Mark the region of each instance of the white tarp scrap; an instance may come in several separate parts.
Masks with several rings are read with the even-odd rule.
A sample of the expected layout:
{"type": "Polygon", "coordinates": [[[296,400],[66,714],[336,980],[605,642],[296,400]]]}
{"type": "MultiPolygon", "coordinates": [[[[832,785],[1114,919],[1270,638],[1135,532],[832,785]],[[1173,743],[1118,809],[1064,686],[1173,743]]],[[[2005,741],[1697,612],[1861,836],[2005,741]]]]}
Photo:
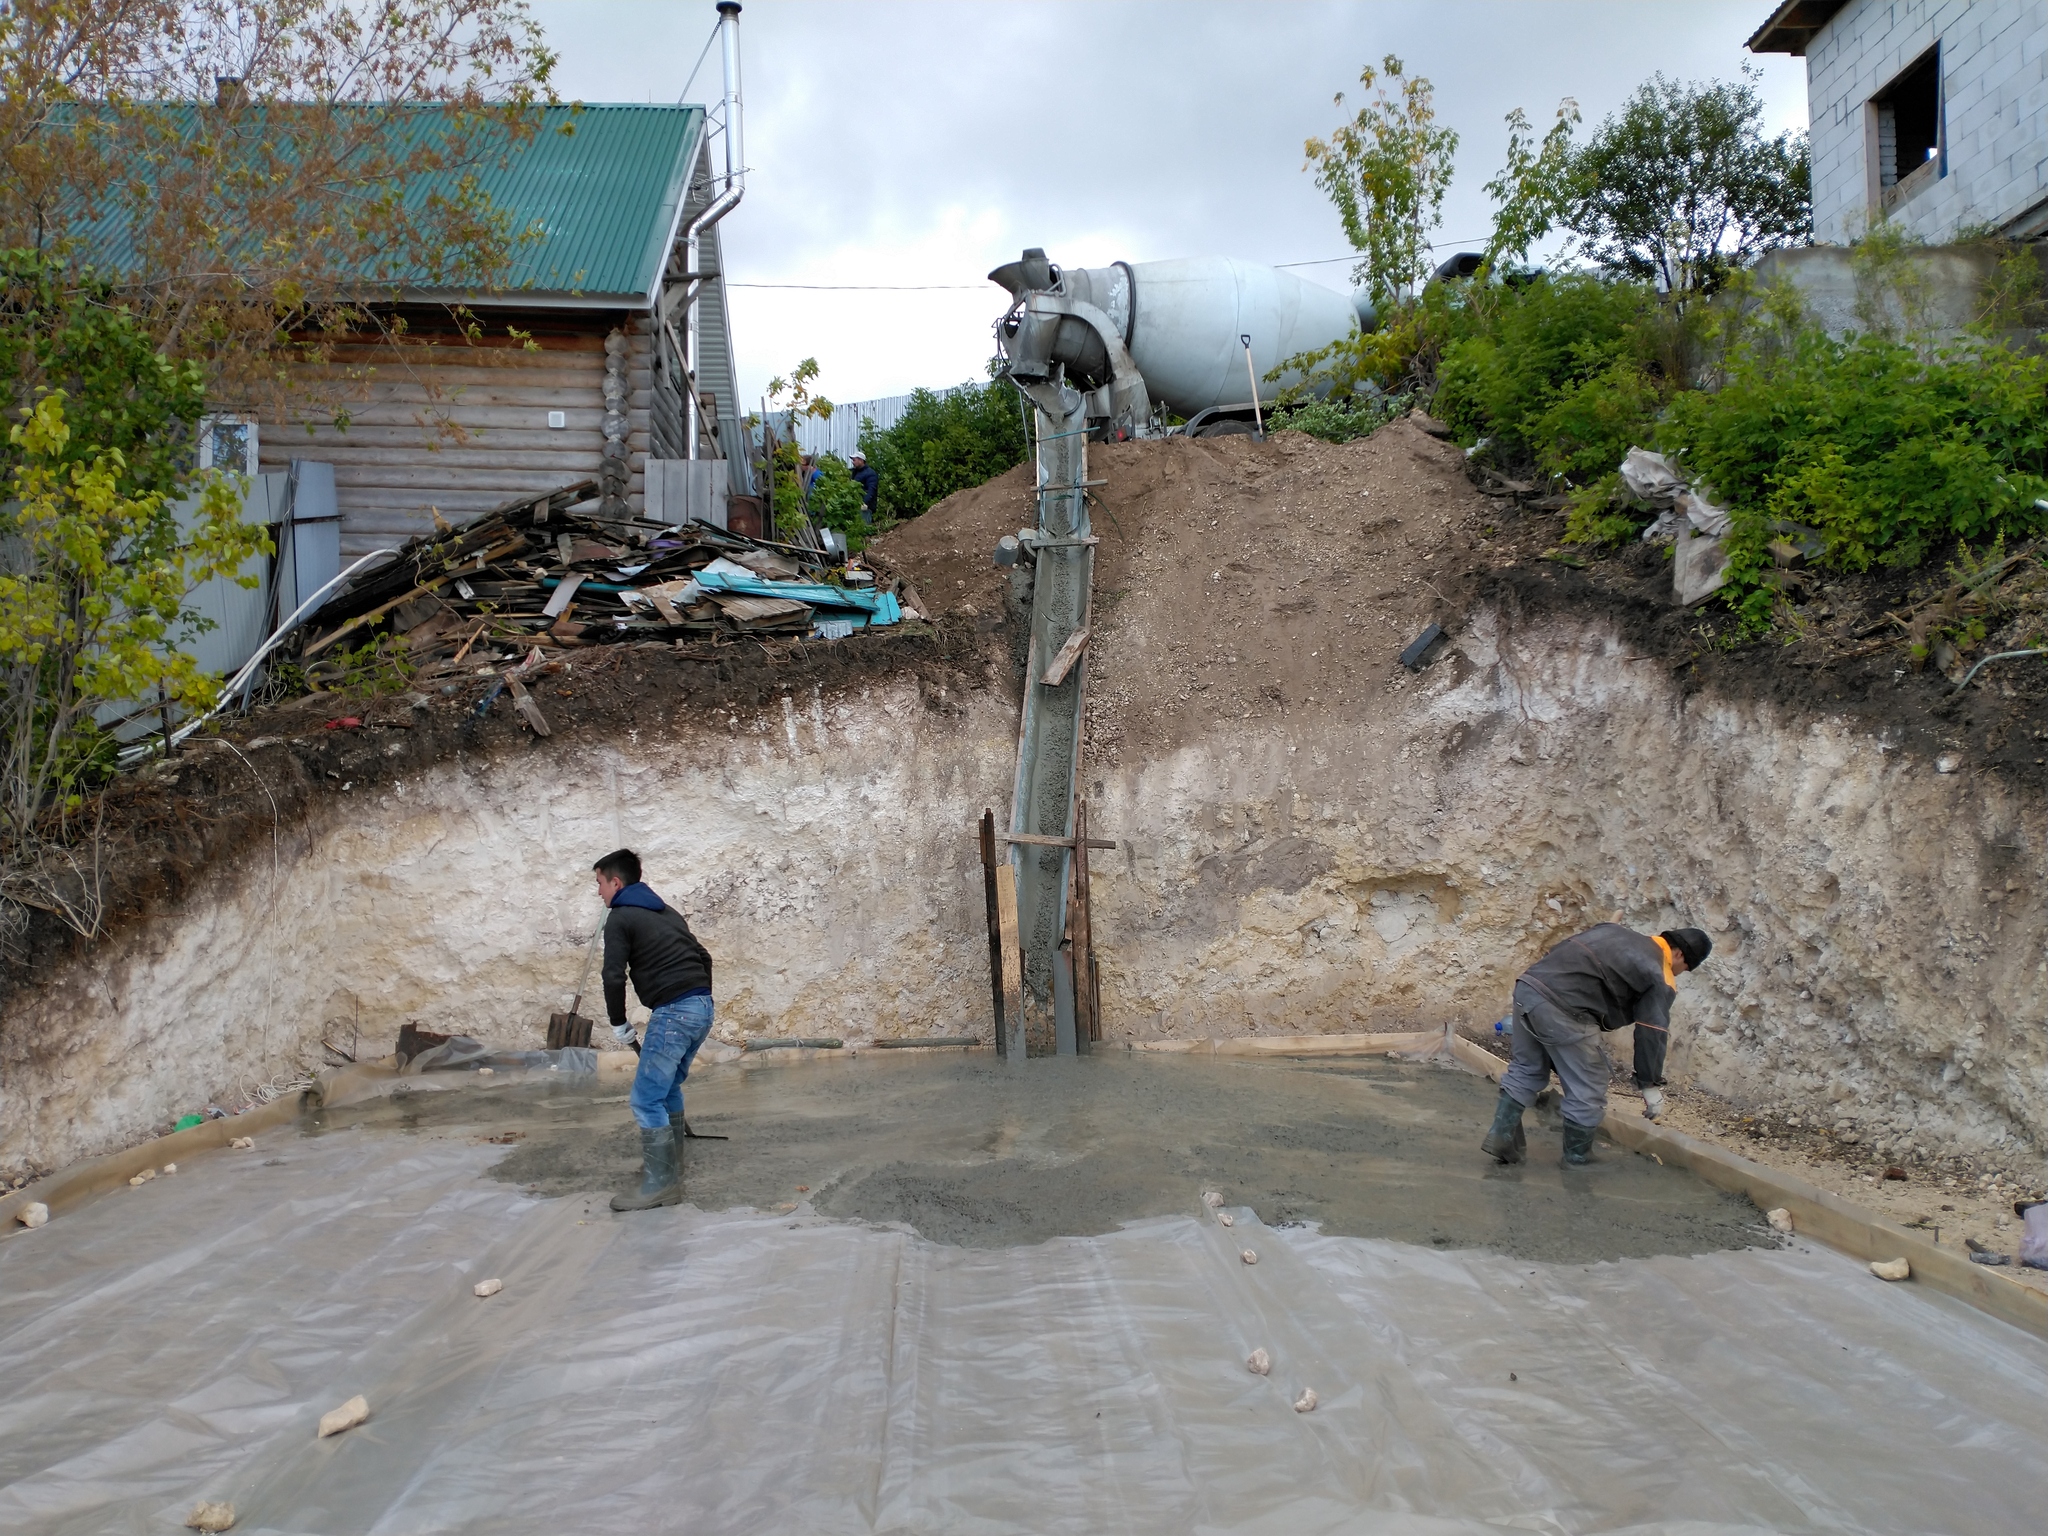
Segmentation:
{"type": "Polygon", "coordinates": [[[1698,493],[1667,456],[1632,446],[1625,456],[1618,473],[1633,498],[1661,514],[1643,533],[1645,541],[1673,536],[1682,517],[1698,533],[1717,538],[1725,535],[1733,524],[1729,513],[1698,493]]]}

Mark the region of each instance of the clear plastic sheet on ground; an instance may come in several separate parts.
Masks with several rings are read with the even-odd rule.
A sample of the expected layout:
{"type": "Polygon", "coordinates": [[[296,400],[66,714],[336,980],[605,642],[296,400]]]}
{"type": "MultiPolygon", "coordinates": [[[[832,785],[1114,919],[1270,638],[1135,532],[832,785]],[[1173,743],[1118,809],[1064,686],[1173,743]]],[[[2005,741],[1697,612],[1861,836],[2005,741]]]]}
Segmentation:
{"type": "Polygon", "coordinates": [[[2016,1532],[2037,1530],[2048,1465],[2048,1346],[1934,1293],[1877,1283],[1842,1256],[1797,1246],[1568,1266],[1268,1227],[1241,1206],[1225,1230],[1188,1190],[1188,1214],[1022,1248],[946,1247],[898,1230],[795,1213],[668,1211],[613,1218],[599,1196],[542,1200],[480,1175],[503,1150],[462,1138],[342,1130],[314,1138],[280,1130],[0,1244],[0,1529],[47,1536],[175,1530],[199,1500],[233,1501],[240,1533],[523,1532],[1374,1532],[2016,1532]],[[369,1422],[317,1441],[318,1416],[361,1393],[369,1422]],[[1253,1349],[1270,1352],[1269,1376],[1244,1368],[1253,1349]]]}

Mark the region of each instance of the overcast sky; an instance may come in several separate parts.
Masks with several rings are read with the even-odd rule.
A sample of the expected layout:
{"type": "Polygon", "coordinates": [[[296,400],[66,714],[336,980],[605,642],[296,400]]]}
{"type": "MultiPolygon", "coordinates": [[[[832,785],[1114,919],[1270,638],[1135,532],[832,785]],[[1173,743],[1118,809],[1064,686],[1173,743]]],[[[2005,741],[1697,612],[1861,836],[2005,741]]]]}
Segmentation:
{"type": "MultiPolygon", "coordinates": [[[[1742,43],[1770,12],[1769,0],[1386,0],[1378,3],[1077,3],[748,0],[741,22],[748,190],[722,229],[731,284],[933,285],[927,292],[829,291],[733,286],[730,300],[743,399],[808,355],[821,363],[820,389],[848,402],[979,377],[1005,297],[984,275],[1029,245],[1073,266],[1214,254],[1277,264],[1343,256],[1348,247],[1333,209],[1302,168],[1302,142],[1345,119],[1332,96],[1356,91],[1360,67],[1391,52],[1435,84],[1438,114],[1463,140],[1439,238],[1447,250],[1476,246],[1491,226],[1483,185],[1501,165],[1505,114],[1518,105],[1546,127],[1562,97],[1576,97],[1591,128],[1655,71],[1682,79],[1733,78],[1746,60],[1759,66],[1772,129],[1806,127],[1804,60],[1747,55],[1742,43]]],[[[562,61],[557,88],[567,100],[677,101],[716,18],[712,0],[536,0],[534,7],[562,61]]],[[[714,48],[686,99],[711,102],[722,87],[714,48]]],[[[1347,261],[1302,269],[1313,281],[1348,291],[1347,261]]]]}

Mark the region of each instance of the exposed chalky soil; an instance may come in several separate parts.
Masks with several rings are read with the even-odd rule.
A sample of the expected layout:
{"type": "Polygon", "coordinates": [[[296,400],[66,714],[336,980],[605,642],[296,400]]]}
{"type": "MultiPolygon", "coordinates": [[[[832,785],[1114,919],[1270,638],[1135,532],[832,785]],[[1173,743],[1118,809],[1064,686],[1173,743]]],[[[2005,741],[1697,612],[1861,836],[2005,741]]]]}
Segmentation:
{"type": "MultiPolygon", "coordinates": [[[[904,1224],[934,1242],[995,1248],[1111,1231],[1134,1219],[1192,1211],[1209,1188],[1270,1224],[1316,1222],[1327,1232],[1568,1263],[1773,1245],[1754,1207],[1648,1158],[1604,1146],[1599,1167],[1563,1169],[1555,1115],[1530,1115],[1530,1160],[1515,1168],[1496,1165],[1476,1148],[1494,1104],[1492,1084],[1447,1068],[1374,1062],[1211,1062],[1108,1051],[1092,1058],[1035,1060],[1015,1069],[983,1052],[716,1066],[687,1086],[692,1127],[732,1138],[685,1142],[686,1198],[701,1208],[798,1209],[850,1220],[904,1224]]],[[[363,1127],[500,1140],[517,1131],[491,1176],[551,1197],[624,1187],[637,1171],[637,1134],[618,1093],[510,1086],[478,1091],[416,1093],[315,1115],[312,1130],[363,1127]]]]}

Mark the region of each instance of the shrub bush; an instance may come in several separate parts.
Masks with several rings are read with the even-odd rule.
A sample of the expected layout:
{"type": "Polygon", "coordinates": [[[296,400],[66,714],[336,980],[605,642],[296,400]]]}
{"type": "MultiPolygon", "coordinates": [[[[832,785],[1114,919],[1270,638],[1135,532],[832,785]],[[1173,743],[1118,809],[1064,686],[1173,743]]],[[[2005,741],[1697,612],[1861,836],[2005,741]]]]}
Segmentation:
{"type": "Polygon", "coordinates": [[[1843,342],[1809,327],[1786,349],[1740,351],[1728,361],[1721,388],[1676,397],[1658,431],[1660,447],[1676,452],[1735,519],[1728,542],[1732,595],[1754,625],[1767,618],[1771,594],[1760,583],[1780,521],[1817,528],[1826,544],[1824,563],[1845,570],[1918,565],[1953,543],[2034,536],[2048,524],[2037,501],[2048,496],[2048,359],[1978,342],[1933,349],[1868,335],[1843,342]]]}
{"type": "Polygon", "coordinates": [[[1018,392],[1007,380],[993,380],[986,385],[965,387],[945,394],[923,389],[916,390],[904,415],[886,430],[864,422],[858,442],[878,477],[877,509],[883,515],[897,519],[917,516],[956,491],[979,485],[1023,461],[1030,449],[1018,392]]]}

